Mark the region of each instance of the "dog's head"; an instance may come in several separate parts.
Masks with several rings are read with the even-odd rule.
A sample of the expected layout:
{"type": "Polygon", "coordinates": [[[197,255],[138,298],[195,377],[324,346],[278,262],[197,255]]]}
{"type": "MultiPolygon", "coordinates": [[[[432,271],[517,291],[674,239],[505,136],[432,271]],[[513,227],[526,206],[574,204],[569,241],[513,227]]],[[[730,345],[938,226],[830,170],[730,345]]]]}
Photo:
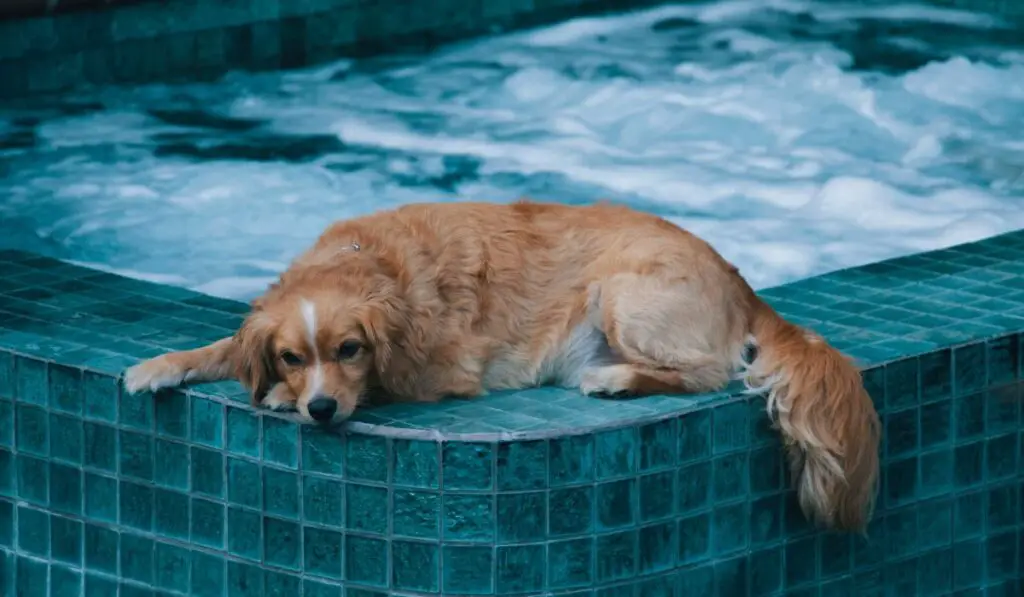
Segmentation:
{"type": "Polygon", "coordinates": [[[321,423],[339,422],[350,416],[364,398],[375,376],[386,368],[391,355],[393,336],[402,309],[392,283],[379,279],[339,279],[326,273],[273,287],[266,295],[253,303],[253,309],[237,333],[239,379],[251,390],[253,403],[275,408],[294,408],[304,419],[321,423]]]}

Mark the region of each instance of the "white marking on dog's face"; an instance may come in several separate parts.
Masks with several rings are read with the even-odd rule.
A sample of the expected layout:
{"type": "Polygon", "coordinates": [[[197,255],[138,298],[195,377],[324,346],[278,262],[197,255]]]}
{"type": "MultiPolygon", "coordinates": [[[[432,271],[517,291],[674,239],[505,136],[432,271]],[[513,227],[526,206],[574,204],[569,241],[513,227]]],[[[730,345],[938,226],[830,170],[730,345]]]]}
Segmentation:
{"type": "Polygon", "coordinates": [[[312,376],[306,387],[304,399],[299,401],[304,404],[318,396],[323,389],[323,368],[317,344],[317,317],[315,304],[303,298],[301,304],[302,317],[305,324],[308,344],[314,358],[312,376]]]}

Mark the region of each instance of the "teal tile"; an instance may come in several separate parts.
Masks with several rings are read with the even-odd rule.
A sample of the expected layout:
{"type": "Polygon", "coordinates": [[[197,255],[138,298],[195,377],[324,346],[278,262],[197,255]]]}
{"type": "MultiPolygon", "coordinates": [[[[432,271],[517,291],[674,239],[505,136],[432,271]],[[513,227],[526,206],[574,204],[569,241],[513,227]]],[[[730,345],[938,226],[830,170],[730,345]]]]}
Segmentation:
{"type": "Polygon", "coordinates": [[[14,408],[13,403],[9,400],[0,400],[0,446],[11,447],[14,445],[14,433],[15,429],[14,416],[14,408]]]}
{"type": "Polygon", "coordinates": [[[56,565],[52,565],[50,573],[50,597],[80,597],[83,589],[83,579],[80,571],[74,570],[56,565]]]}
{"type": "Polygon", "coordinates": [[[688,564],[706,559],[710,553],[711,519],[707,513],[681,519],[678,524],[679,552],[677,560],[679,564],[688,564]]]}
{"type": "Polygon", "coordinates": [[[131,395],[126,392],[119,392],[118,407],[120,424],[129,428],[147,432],[151,432],[154,426],[155,414],[154,404],[158,399],[151,394],[146,392],[135,395],[131,395]]]}
{"type": "Polygon", "coordinates": [[[984,469],[984,445],[981,441],[971,444],[957,446],[954,451],[954,484],[959,489],[965,489],[980,485],[983,481],[984,469]]]}
{"type": "Polygon", "coordinates": [[[679,429],[679,441],[678,462],[683,463],[704,459],[711,455],[712,440],[711,429],[711,411],[701,410],[685,414],[680,418],[679,429]]]}
{"type": "Polygon", "coordinates": [[[152,481],[154,472],[153,440],[151,435],[122,430],[119,435],[119,449],[120,471],[123,476],[145,481],[152,481]]]}
{"type": "Polygon", "coordinates": [[[884,409],[890,411],[905,408],[916,405],[920,400],[919,394],[921,383],[919,376],[921,365],[915,357],[888,364],[885,368],[885,389],[886,401],[884,409]]]}
{"type": "Polygon", "coordinates": [[[350,479],[380,482],[386,482],[388,478],[388,466],[389,460],[386,440],[382,437],[348,433],[345,437],[345,473],[350,479]]]}
{"type": "Polygon", "coordinates": [[[49,455],[49,418],[46,410],[25,404],[15,403],[15,425],[16,447],[21,452],[45,457],[49,455]]]}
{"type": "Polygon", "coordinates": [[[87,517],[104,522],[113,523],[117,521],[118,493],[118,484],[115,478],[88,472],[84,476],[84,510],[87,517]]]}
{"type": "Polygon", "coordinates": [[[261,560],[262,550],[262,527],[261,518],[258,513],[233,507],[228,509],[227,522],[227,538],[228,551],[234,556],[257,561],[261,560]]]}
{"type": "Polygon", "coordinates": [[[671,516],[674,512],[677,498],[675,484],[676,473],[671,470],[659,473],[647,475],[640,478],[638,491],[639,497],[639,521],[648,522],[671,516]]]}
{"type": "Polygon", "coordinates": [[[497,532],[497,540],[502,543],[513,543],[541,541],[546,538],[548,525],[547,516],[548,508],[546,492],[535,491],[518,493],[501,494],[497,496],[496,512],[497,532]]]}
{"type": "Polygon", "coordinates": [[[814,581],[817,576],[818,558],[820,551],[815,536],[787,543],[785,547],[785,560],[787,564],[785,570],[785,582],[787,587],[791,587],[814,581]]]}
{"type": "Polygon", "coordinates": [[[491,547],[480,547],[445,545],[442,552],[442,591],[446,594],[468,594],[472,595],[489,594],[493,593],[493,551],[491,547]]]}
{"type": "Polygon", "coordinates": [[[345,580],[358,584],[379,587],[385,587],[388,581],[388,545],[387,541],[352,535],[346,535],[345,540],[345,580]]]}
{"type": "Polygon", "coordinates": [[[116,378],[89,371],[84,371],[82,379],[82,394],[84,415],[88,417],[110,422],[116,421],[118,416],[118,404],[119,384],[116,378]]]}
{"type": "Polygon", "coordinates": [[[154,455],[155,461],[161,464],[155,468],[153,478],[156,485],[174,489],[188,489],[190,481],[190,452],[188,444],[157,438],[154,442],[154,455]]]}
{"type": "Polygon", "coordinates": [[[227,597],[240,597],[250,595],[260,595],[264,594],[263,578],[264,580],[263,570],[257,565],[232,561],[227,562],[227,597]]]}
{"type": "Polygon", "coordinates": [[[821,576],[825,578],[841,576],[852,572],[853,564],[852,556],[853,552],[853,539],[846,533],[835,532],[824,534],[821,538],[821,576]]]}
{"type": "Polygon", "coordinates": [[[430,538],[436,539],[439,535],[440,508],[441,498],[439,494],[431,492],[394,489],[393,496],[394,534],[400,536],[430,538]]]}
{"type": "Polygon", "coordinates": [[[595,469],[594,448],[594,437],[590,435],[576,435],[551,440],[549,447],[549,482],[552,487],[593,481],[595,469]]]}
{"type": "Polygon", "coordinates": [[[16,459],[17,463],[17,496],[28,502],[43,506],[47,505],[49,492],[49,468],[46,461],[23,455],[18,455],[16,459]]]}
{"type": "Polygon", "coordinates": [[[263,416],[263,457],[264,461],[292,468],[297,467],[299,450],[298,431],[298,425],[289,421],[268,416],[263,416]]]}
{"type": "Polygon", "coordinates": [[[949,450],[941,450],[920,455],[920,484],[919,489],[921,497],[929,497],[949,493],[953,488],[953,452],[949,450]]]}
{"type": "Polygon", "coordinates": [[[9,450],[0,449],[0,495],[16,495],[15,490],[18,486],[16,479],[17,475],[17,469],[14,456],[9,450]]]}
{"type": "Polygon", "coordinates": [[[117,472],[117,433],[114,427],[92,422],[84,422],[84,442],[83,465],[108,472],[117,472]]]}
{"type": "Polygon", "coordinates": [[[259,466],[252,462],[237,458],[228,458],[228,480],[227,485],[228,500],[233,503],[261,509],[263,492],[262,479],[259,466]]]}
{"type": "Polygon", "coordinates": [[[890,458],[908,455],[917,452],[919,441],[919,424],[920,414],[918,409],[913,408],[891,413],[884,418],[885,454],[890,458]]]}
{"type": "Polygon", "coordinates": [[[541,489],[547,485],[548,444],[545,440],[535,441],[500,443],[497,448],[497,489],[502,490],[518,490],[541,489]]]}
{"type": "Polygon", "coordinates": [[[82,479],[82,472],[78,469],[51,462],[49,466],[49,505],[52,510],[77,516],[82,513],[82,498],[83,494],[82,479]]]}
{"type": "Polygon", "coordinates": [[[179,546],[157,541],[155,545],[154,558],[154,584],[164,589],[181,593],[187,593],[189,589],[189,582],[191,558],[188,550],[179,546]]]}
{"type": "Polygon", "coordinates": [[[392,580],[391,586],[399,590],[436,593],[440,585],[440,580],[438,576],[438,566],[440,557],[438,544],[410,541],[396,541],[391,544],[392,580]]]}
{"type": "Polygon", "coordinates": [[[634,525],[637,506],[637,489],[635,480],[631,479],[624,480],[601,483],[596,486],[596,499],[597,525],[599,530],[609,530],[634,525]]]}
{"type": "Polygon", "coordinates": [[[103,577],[87,574],[84,580],[84,593],[86,597],[105,597],[117,594],[118,586],[116,582],[103,577]]]}
{"type": "Polygon", "coordinates": [[[260,425],[261,417],[247,409],[227,406],[226,422],[227,448],[231,453],[259,458],[261,449],[260,434],[260,425]]]}
{"type": "Polygon", "coordinates": [[[85,524],[85,565],[90,571],[101,572],[113,575],[117,575],[120,537],[117,532],[107,528],[89,524],[85,524]]]}
{"type": "Polygon", "coordinates": [[[421,488],[438,488],[440,484],[440,446],[438,442],[397,439],[392,442],[391,462],[394,473],[394,480],[395,485],[421,488]]]}
{"type": "Polygon", "coordinates": [[[182,540],[186,540],[189,538],[192,521],[190,502],[188,495],[180,492],[165,489],[155,488],[154,493],[154,531],[164,537],[182,540]]]}
{"type": "Polygon", "coordinates": [[[119,520],[122,525],[141,531],[151,531],[153,518],[153,488],[147,486],[125,481],[121,481],[119,485],[119,520]]]}
{"type": "Polygon", "coordinates": [[[921,448],[925,449],[947,445],[951,442],[953,435],[953,400],[943,400],[922,405],[920,412],[920,420],[919,431],[921,448]]]}
{"type": "Polygon", "coordinates": [[[1020,339],[1017,334],[1012,334],[988,341],[986,346],[987,350],[988,372],[987,387],[1017,381],[1020,376],[1020,339]]]}
{"type": "MultiPolygon", "coordinates": [[[[343,513],[344,487],[339,481],[306,475],[303,479],[302,495],[303,499],[303,520],[334,527],[341,527],[343,520],[343,513]]],[[[398,526],[399,511],[396,492],[396,501],[395,508],[396,528],[398,526]]]]}
{"type": "MultiPolygon", "coordinates": [[[[195,493],[222,499],[225,493],[225,458],[222,452],[195,447],[191,447],[191,489],[195,493]]],[[[287,487],[282,487],[282,491],[287,491],[287,487]]]]}
{"type": "Polygon", "coordinates": [[[338,597],[341,593],[341,588],[336,585],[307,579],[303,581],[303,591],[304,597],[338,597]]]}
{"type": "Polygon", "coordinates": [[[342,577],[343,537],[341,532],[307,526],[303,528],[303,536],[304,572],[324,577],[340,579],[342,577]]]}
{"type": "Polygon", "coordinates": [[[48,580],[48,568],[46,563],[34,560],[24,557],[17,557],[16,588],[15,594],[19,597],[45,597],[48,580]]]}
{"type": "Polygon", "coordinates": [[[15,380],[15,396],[20,403],[42,406],[47,404],[47,394],[48,384],[47,367],[44,361],[18,356],[15,360],[15,369],[17,373],[15,380]]]}
{"type": "Polygon", "coordinates": [[[959,590],[981,586],[984,580],[985,561],[984,546],[983,541],[969,541],[953,544],[953,589],[959,590]]]}
{"type": "Polygon", "coordinates": [[[550,492],[549,505],[549,527],[551,536],[581,535],[590,532],[594,524],[594,488],[589,486],[553,490],[550,492]]]}
{"type": "Polygon", "coordinates": [[[193,395],[191,401],[191,426],[192,438],[196,443],[216,448],[224,447],[225,406],[205,398],[201,398],[193,395]]]}
{"type": "Polygon", "coordinates": [[[920,364],[921,398],[923,402],[948,399],[952,394],[952,350],[944,349],[936,352],[923,355],[919,358],[920,364]]]}
{"type": "Polygon", "coordinates": [[[749,456],[747,452],[741,452],[716,458],[712,463],[713,475],[714,480],[712,488],[713,499],[717,502],[734,499],[749,493],[748,481],[750,476],[749,463],[749,456]]]}
{"type": "Polygon", "coordinates": [[[347,483],[345,494],[346,520],[348,529],[380,534],[386,534],[388,526],[388,492],[386,488],[351,483],[347,483]]]}
{"type": "Polygon", "coordinates": [[[226,572],[225,561],[217,556],[197,551],[191,551],[191,590],[190,595],[197,597],[221,597],[225,594],[226,580],[226,572]]]}
{"type": "Polygon", "coordinates": [[[991,438],[988,442],[986,453],[985,473],[989,482],[1010,478],[1021,471],[1019,463],[1020,450],[1018,446],[1018,434],[1012,432],[998,437],[991,438]]]}
{"type": "Polygon", "coordinates": [[[312,426],[305,426],[301,429],[302,455],[302,466],[304,471],[328,474],[334,476],[342,476],[344,464],[344,450],[345,444],[342,436],[338,433],[312,426]]]}
{"type": "Polygon", "coordinates": [[[716,407],[713,412],[713,454],[720,454],[743,448],[749,445],[750,435],[750,425],[748,417],[748,408],[745,401],[738,401],[716,407]]]}
{"type": "Polygon", "coordinates": [[[983,391],[973,394],[962,396],[955,400],[954,427],[956,440],[959,441],[980,438],[984,434],[986,417],[985,410],[987,395],[983,391]]]}
{"type": "Polygon", "coordinates": [[[265,563],[282,568],[298,570],[300,565],[300,548],[301,534],[299,525],[294,522],[269,517],[265,517],[263,521],[263,550],[265,563]]]}
{"type": "MultiPolygon", "coordinates": [[[[495,519],[494,496],[485,494],[447,494],[443,494],[442,535],[445,540],[475,542],[492,542],[495,537],[495,519]]],[[[353,519],[349,516],[350,526],[353,519]]]]}
{"type": "Polygon", "coordinates": [[[301,587],[300,579],[297,575],[266,570],[264,572],[264,585],[266,597],[291,597],[299,594],[301,587]]]}
{"type": "Polygon", "coordinates": [[[986,357],[986,348],[984,343],[971,344],[954,349],[953,360],[954,391],[956,396],[962,396],[983,390],[987,378],[986,357]]]}
{"type": "Polygon", "coordinates": [[[120,555],[121,577],[126,579],[148,584],[152,583],[154,566],[154,543],[151,539],[128,533],[124,533],[121,537],[120,555]]]}
{"type": "Polygon", "coordinates": [[[50,556],[50,515],[43,511],[20,506],[17,509],[17,543],[19,552],[48,560],[50,556]]]}
{"type": "Polygon", "coordinates": [[[157,433],[169,437],[184,439],[189,439],[189,404],[188,397],[181,391],[169,391],[162,394],[155,403],[155,424],[157,433]]]}
{"type": "Polygon", "coordinates": [[[50,457],[55,460],[71,464],[78,465],[82,463],[83,444],[83,428],[82,421],[78,418],[71,416],[51,413],[49,417],[49,425],[50,457]]]}
{"type": "Polygon", "coordinates": [[[83,404],[82,391],[82,371],[74,368],[51,364],[49,368],[49,397],[51,409],[78,414],[82,412],[83,404]]]}
{"type": "Polygon", "coordinates": [[[646,526],[640,529],[639,533],[638,564],[638,572],[642,574],[650,574],[670,570],[674,565],[677,550],[678,540],[676,535],[677,527],[676,522],[668,521],[662,523],[646,526]]]}
{"type": "Polygon", "coordinates": [[[496,551],[496,566],[495,577],[497,594],[523,593],[542,590],[546,580],[546,550],[544,545],[525,545],[521,546],[499,546],[496,551]]]}
{"type": "Polygon", "coordinates": [[[746,548],[749,540],[749,512],[746,502],[732,505],[716,507],[712,517],[712,547],[717,556],[746,548]]]}
{"type": "Polygon", "coordinates": [[[680,468],[678,475],[678,510],[681,514],[706,508],[710,505],[711,493],[713,487],[711,462],[703,462],[680,468]]]}
{"type": "Polygon", "coordinates": [[[266,512],[275,515],[295,519],[299,517],[300,506],[299,487],[299,479],[297,474],[290,472],[268,467],[263,467],[263,504],[266,512]]]}
{"type": "Polygon", "coordinates": [[[8,399],[12,399],[16,397],[16,388],[15,357],[10,352],[0,351],[0,397],[8,399]]]}
{"type": "MultiPolygon", "coordinates": [[[[639,430],[635,426],[596,433],[595,438],[595,472],[597,480],[601,480],[635,474],[638,467],[639,437],[639,430]]],[[[675,453],[675,445],[671,450],[675,453]]]]}
{"type": "Polygon", "coordinates": [[[584,538],[550,542],[548,548],[548,584],[553,589],[568,589],[589,586],[593,581],[594,562],[595,558],[594,549],[594,538],[584,538]]]}
{"type": "Polygon", "coordinates": [[[625,531],[607,535],[599,535],[596,540],[595,547],[595,560],[596,579],[598,583],[609,582],[631,577],[636,574],[637,564],[636,558],[638,537],[636,531],[625,531]]]}
{"type": "Polygon", "coordinates": [[[987,494],[988,502],[987,510],[988,516],[988,527],[991,531],[1012,528],[1017,524],[1019,515],[1024,510],[1024,506],[1021,502],[1019,487],[1011,482],[1009,484],[992,487],[987,494]]]}
{"type": "Polygon", "coordinates": [[[15,515],[14,514],[14,505],[12,501],[5,499],[0,499],[0,548],[13,548],[15,535],[14,526],[15,515]]]}
{"type": "Polygon", "coordinates": [[[225,542],[225,510],[224,505],[218,502],[193,497],[191,501],[191,540],[194,544],[215,549],[223,549],[225,542]]]}

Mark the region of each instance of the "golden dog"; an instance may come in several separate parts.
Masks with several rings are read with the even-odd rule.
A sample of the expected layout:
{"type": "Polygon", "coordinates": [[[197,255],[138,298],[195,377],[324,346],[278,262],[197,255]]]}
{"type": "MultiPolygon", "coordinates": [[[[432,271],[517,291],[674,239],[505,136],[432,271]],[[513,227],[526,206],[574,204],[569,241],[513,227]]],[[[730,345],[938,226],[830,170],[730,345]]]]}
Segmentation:
{"type": "Polygon", "coordinates": [[[878,476],[879,420],[856,367],[819,336],[787,322],[756,295],[734,267],[702,240],[656,216],[613,205],[579,207],[529,202],[509,204],[470,203],[418,204],[334,224],[258,299],[236,335],[198,349],[161,355],[129,369],[124,376],[127,391],[156,390],[186,382],[237,378],[252,392],[253,402],[271,408],[295,408],[304,419],[328,424],[348,417],[370,391],[379,390],[396,400],[435,401],[445,396],[478,396],[490,389],[512,389],[547,384],[578,388],[585,394],[693,393],[717,390],[736,377],[767,397],[769,414],[783,434],[802,509],[814,521],[836,529],[863,530],[871,515],[878,476]]]}

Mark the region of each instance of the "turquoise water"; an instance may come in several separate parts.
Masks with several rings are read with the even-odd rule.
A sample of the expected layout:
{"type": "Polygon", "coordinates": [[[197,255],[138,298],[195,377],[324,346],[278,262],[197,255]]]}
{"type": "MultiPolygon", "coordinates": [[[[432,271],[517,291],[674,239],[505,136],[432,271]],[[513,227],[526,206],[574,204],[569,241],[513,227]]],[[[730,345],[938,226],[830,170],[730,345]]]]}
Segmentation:
{"type": "Polygon", "coordinates": [[[851,5],[833,2],[727,0],[717,3],[672,5],[606,18],[573,20],[556,26],[457,45],[426,55],[340,62],[302,71],[232,75],[211,84],[102,89],[68,96],[51,105],[0,109],[0,244],[232,298],[255,295],[331,221],[413,201],[510,200],[524,195],[567,202],[613,199],[659,213],[706,237],[761,288],[845,267],[985,237],[1024,226],[1024,141],[1024,58],[1018,32],[986,16],[914,5],[851,5]]]}

